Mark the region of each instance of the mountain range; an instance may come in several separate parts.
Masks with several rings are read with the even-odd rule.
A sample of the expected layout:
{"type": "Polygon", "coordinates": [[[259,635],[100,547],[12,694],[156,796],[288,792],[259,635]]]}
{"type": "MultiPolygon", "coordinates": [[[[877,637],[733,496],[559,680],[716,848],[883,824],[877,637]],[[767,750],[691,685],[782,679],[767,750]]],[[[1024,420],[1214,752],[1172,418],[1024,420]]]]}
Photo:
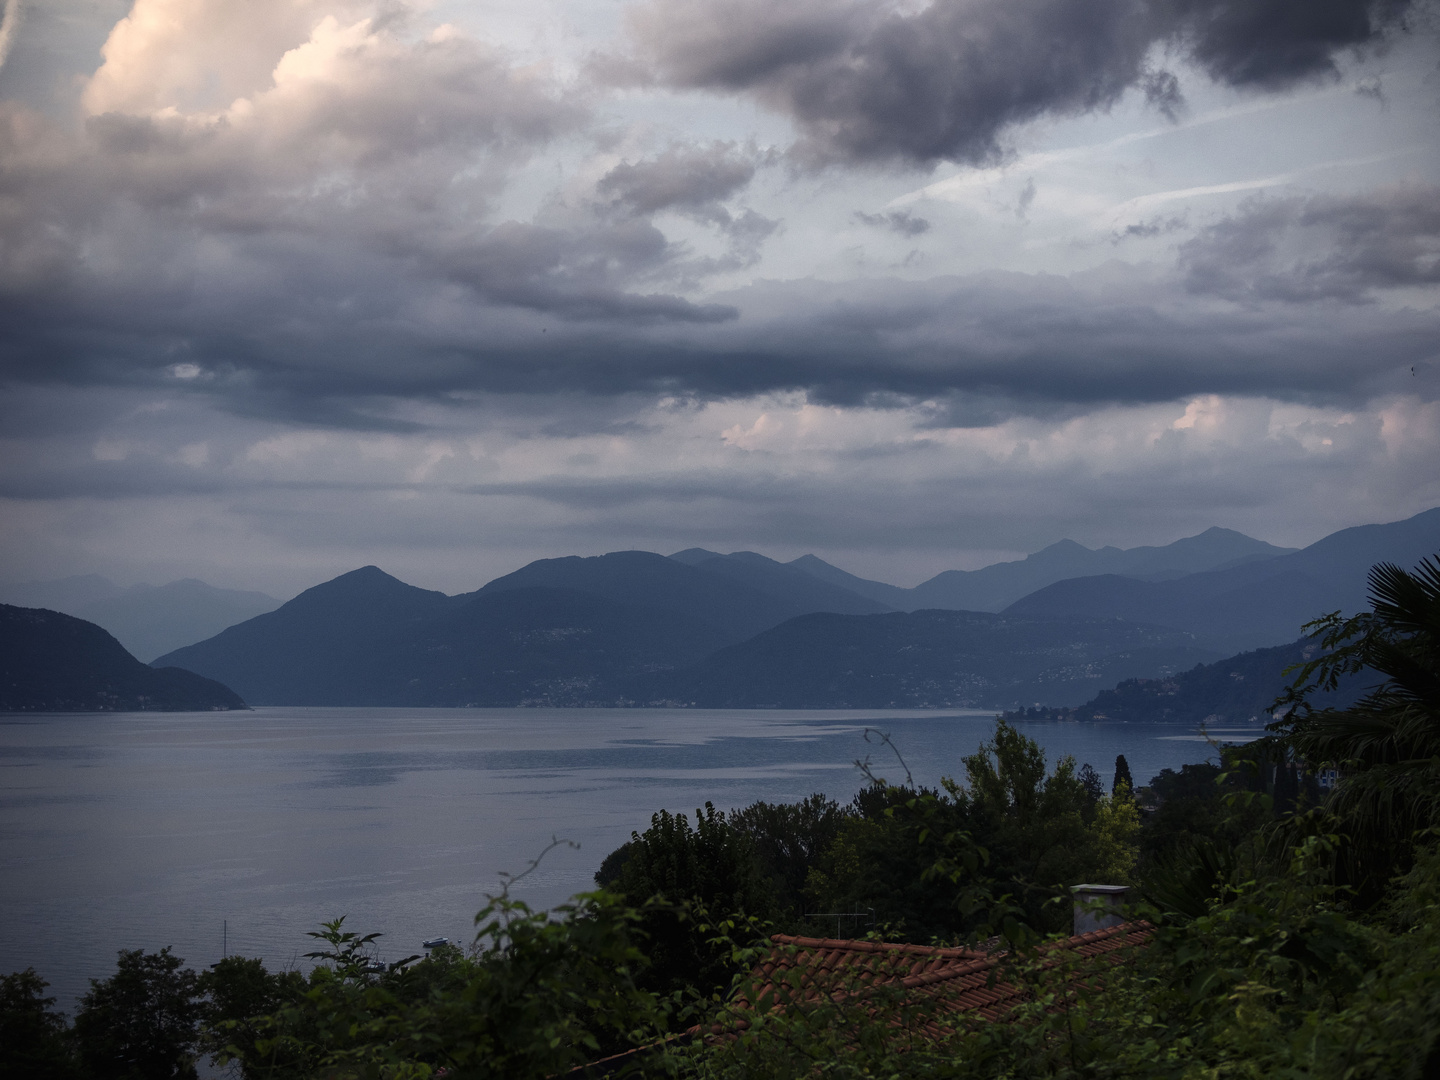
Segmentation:
{"type": "MultiPolygon", "coordinates": [[[[1277,547],[1218,526],[1167,545],[1121,549],[1111,546],[1091,550],[1071,540],[1062,540],[1020,560],[998,563],[973,571],[947,570],[909,590],[853,576],[809,554],[787,564],[825,581],[907,612],[927,608],[998,612],[1031,593],[1061,580],[1108,574],[1150,581],[1163,581],[1205,571],[1218,570],[1266,560],[1298,550],[1277,547]]],[[[694,558],[691,550],[674,556],[694,558]]]]}
{"type": "Polygon", "coordinates": [[[410,586],[370,566],[307,590],[277,610],[228,629],[213,638],[173,652],[156,661],[188,668],[224,682],[254,704],[497,705],[534,704],[611,704],[635,692],[635,678],[694,664],[709,654],[829,602],[860,612],[884,611],[883,606],[781,567],[765,588],[653,553],[621,552],[595,557],[539,560],[472,593],[452,597],[410,586]]]}
{"type": "MultiPolygon", "coordinates": [[[[749,591],[783,595],[779,604],[751,595],[745,604],[717,589],[711,609],[723,623],[722,610],[746,607],[737,624],[753,634],[788,615],[820,610],[851,614],[929,608],[996,611],[1038,588],[1071,577],[1109,572],[1160,579],[1287,551],[1229,530],[1216,528],[1162,547],[1088,549],[1066,539],[1026,558],[973,571],[947,571],[911,590],[854,576],[809,554],[785,565],[749,551],[723,554],[696,548],[674,554],[670,559],[694,566],[702,565],[749,591]]],[[[59,611],[97,624],[115,636],[128,651],[145,660],[215,636],[224,629],[278,608],[282,602],[261,592],[217,588],[193,578],[157,586],[145,584],[123,587],[96,573],[55,580],[0,585],[0,602],[59,611]]],[[[489,589],[513,588],[523,582],[561,585],[578,559],[549,559],[534,563],[485,586],[489,589]]],[[[626,600],[630,584],[616,577],[611,599],[626,600]]],[[[589,578],[584,586],[592,591],[602,585],[589,578]]]]}
{"type": "Polygon", "coordinates": [[[1228,654],[1293,641],[1301,625],[1329,611],[1355,612],[1365,608],[1369,567],[1386,560],[1407,569],[1440,551],[1440,507],[1399,522],[1350,528],[1328,536],[1299,551],[1162,581],[1145,580],[1113,574],[1073,578],[1046,586],[1006,607],[1006,614],[1053,618],[1078,615],[1156,623],[1191,632],[1205,646],[1228,654]]]}
{"type": "Polygon", "coordinates": [[[0,587],[0,601],[14,605],[58,611],[96,624],[110,633],[134,656],[150,659],[196,641],[209,638],[227,627],[275,609],[282,602],[263,593],[216,588],[196,579],[182,579],[160,586],[142,584],[125,588],[99,575],[92,574],[51,581],[14,584],[0,587]]]}
{"type": "Polygon", "coordinates": [[[1107,573],[1052,582],[994,612],[907,608],[929,581],[895,604],[846,586],[847,574],[811,556],[783,564],[752,552],[718,553],[693,548],[668,557],[640,551],[540,560],[459,597],[418,589],[369,566],[315,587],[276,609],[156,660],[220,680],[254,704],[333,705],[581,705],[654,704],[817,707],[1078,705],[1103,687],[1124,679],[1162,677],[1247,649],[1293,642],[1303,623],[1331,609],[1360,610],[1368,568],[1382,559],[1408,566],[1440,549],[1440,508],[1401,522],[1342,531],[1297,552],[1279,549],[1218,528],[1165,548],[1090,551],[1077,545],[1057,544],[1040,555],[956,579],[993,605],[1026,574],[1057,574],[1065,566],[1126,565],[1138,577],[1107,573]]]}

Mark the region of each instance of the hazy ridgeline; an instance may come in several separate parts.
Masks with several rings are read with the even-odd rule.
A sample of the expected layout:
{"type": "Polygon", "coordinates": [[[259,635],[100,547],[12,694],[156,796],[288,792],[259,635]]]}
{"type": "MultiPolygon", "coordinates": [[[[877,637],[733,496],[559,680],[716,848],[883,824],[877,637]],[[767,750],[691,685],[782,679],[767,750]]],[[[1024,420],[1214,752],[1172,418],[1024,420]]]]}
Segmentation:
{"type": "MultiPolygon", "coordinates": [[[[312,588],[279,608],[156,660],[223,682],[251,704],[430,706],[687,706],[725,708],[959,708],[1076,707],[1125,679],[1166,678],[1241,651],[1294,643],[1304,622],[1321,612],[1362,610],[1368,569],[1381,560],[1409,566],[1440,547],[1439,508],[1401,522],[1345,530],[1292,553],[1219,529],[1162,548],[1094,551],[1063,543],[1027,559],[965,574],[948,573],[912,590],[884,591],[808,556],[785,565],[746,551],[726,556],[692,550],[668,557],[637,551],[538,561],[459,597],[416,588],[368,566],[312,588]]],[[[1281,682],[1278,666],[1246,704],[1254,716],[1281,682]]]]}

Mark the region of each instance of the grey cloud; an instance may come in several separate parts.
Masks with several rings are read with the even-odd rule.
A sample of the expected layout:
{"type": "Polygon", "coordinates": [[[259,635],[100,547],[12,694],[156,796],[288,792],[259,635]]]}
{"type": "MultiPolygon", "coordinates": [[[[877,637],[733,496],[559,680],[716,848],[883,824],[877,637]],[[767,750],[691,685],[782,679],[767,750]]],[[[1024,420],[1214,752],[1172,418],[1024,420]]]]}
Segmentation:
{"type": "MultiPolygon", "coordinates": [[[[197,362],[209,375],[189,389],[265,414],[294,404],[326,423],[400,427],[364,407],[363,398],[453,380],[471,361],[445,343],[446,329],[418,308],[454,310],[476,299],[505,319],[708,323],[735,317],[733,308],[689,301],[673,293],[674,279],[693,279],[705,271],[638,213],[617,217],[547,206],[544,224],[485,220],[497,186],[533,148],[582,124],[585,112],[546,81],[513,70],[488,50],[454,38],[413,44],[382,42],[371,58],[348,54],[344,88],[277,86],[247,114],[222,122],[178,116],[101,115],[76,136],[15,105],[0,103],[0,184],[0,366],[9,379],[123,383],[155,380],[175,362],[197,362]],[[416,320],[436,330],[426,346],[412,349],[416,320]]],[[[727,164],[726,184],[693,194],[692,207],[744,185],[755,165],[738,153],[715,147],[698,154],[687,175],[702,178],[704,162],[727,164]]],[[[736,260],[748,259],[775,224],[747,210],[726,217],[736,260]]],[[[660,165],[686,164],[678,150],[660,165]]]]}
{"type": "Polygon", "coordinates": [[[1173,73],[1161,70],[1145,73],[1139,82],[1147,103],[1172,121],[1176,121],[1184,108],[1184,101],[1177,77],[1173,73]]]}
{"type": "Polygon", "coordinates": [[[673,210],[694,216],[702,220],[728,224],[730,216],[721,203],[749,185],[756,172],[755,155],[738,152],[733,143],[713,143],[708,146],[673,146],[657,156],[635,163],[623,162],[609,171],[596,185],[597,192],[635,214],[648,216],[665,210],[673,210]]]}
{"type": "MultiPolygon", "coordinates": [[[[462,304],[454,316],[426,309],[434,284],[401,278],[333,282],[363,290],[351,307],[314,294],[228,299],[230,313],[218,327],[209,309],[173,310],[150,322],[119,304],[93,306],[71,292],[0,304],[0,360],[12,381],[145,384],[199,397],[238,413],[345,426],[402,427],[382,406],[387,399],[441,399],[459,393],[618,395],[655,393],[717,399],[792,389],[837,404],[940,401],[951,423],[988,423],[1017,413],[1048,416],[1071,405],[1172,400],[1199,393],[1262,394],[1286,399],[1351,403],[1400,388],[1386,380],[1433,355],[1440,328],[1437,312],[1256,300],[1220,307],[1208,297],[1187,295],[1184,281],[1150,267],[1113,266],[1071,277],[995,273],[927,281],[767,282],[717,298],[715,322],[685,321],[657,300],[599,295],[589,313],[573,291],[570,322],[490,305],[462,304]],[[173,364],[178,355],[218,373],[214,381],[180,387],[155,361],[173,364]],[[611,318],[619,301],[633,305],[631,318],[611,318]]],[[[477,273],[498,274],[508,263],[499,261],[477,273]]]]}
{"type": "Polygon", "coordinates": [[[1214,78],[1229,85],[1277,89],[1302,80],[1336,73],[1335,56],[1339,51],[1377,44],[1386,30],[1400,24],[1416,4],[1409,0],[1168,0],[1179,21],[1179,34],[1190,55],[1214,78]]]}
{"type": "MultiPolygon", "coordinates": [[[[684,289],[695,290],[709,275],[746,268],[758,260],[762,243],[778,229],[780,223],[749,208],[733,210],[724,204],[747,188],[765,157],[752,149],[743,150],[728,142],[716,142],[708,145],[672,146],[660,154],[637,162],[624,161],[612,169],[595,184],[601,210],[645,220],[666,210],[719,229],[728,239],[729,249],[723,256],[685,257],[666,247],[663,269],[684,289]]],[[[697,313],[698,318],[720,317],[718,312],[697,313]]]]}
{"type": "Polygon", "coordinates": [[[1378,290],[1440,283],[1440,187],[1414,185],[1349,197],[1327,196],[1252,200],[1236,215],[1210,227],[1181,247],[1181,260],[1191,290],[1232,298],[1309,302],[1328,298],[1360,303],[1378,290]]]}
{"type": "Polygon", "coordinates": [[[508,221],[474,242],[453,248],[441,258],[447,277],[474,289],[483,298],[572,319],[593,320],[624,320],[634,323],[656,320],[709,323],[735,318],[738,312],[726,305],[696,304],[675,295],[635,293],[625,288],[630,279],[668,263],[672,249],[662,233],[647,221],[628,220],[613,224],[564,229],[508,221]]]}
{"type": "Polygon", "coordinates": [[[1355,93],[1359,96],[1371,99],[1383,107],[1389,103],[1385,92],[1382,80],[1376,76],[1360,81],[1355,88],[1355,93]]]}
{"type": "MultiPolygon", "coordinates": [[[[413,431],[420,422],[395,411],[394,401],[468,394],[679,395],[713,399],[793,389],[836,403],[936,401],[967,424],[1022,412],[1048,416],[1074,403],[1167,400],[1193,393],[1252,393],[1351,401],[1379,391],[1389,374],[1432,355],[1440,316],[1424,307],[1393,313],[1298,301],[1361,297],[1368,288],[1435,281],[1434,190],[1411,189],[1372,200],[1266,204],[1204,233],[1184,252],[1181,268],[1113,266],[1071,277],[993,273],[928,281],[770,282],[699,301],[678,294],[722,270],[745,265],[777,223],[735,204],[759,163],[750,151],[723,144],[674,148],[611,170],[599,187],[550,199],[531,222],[492,220],[493,176],[525,156],[524,142],[571,124],[563,97],[543,84],[506,91],[553,126],[511,123],[512,105],[472,101],[471,137],[491,131],[507,151],[483,160],[439,129],[403,154],[375,158],[361,134],[346,135],[342,154],[289,155],[293,131],[310,131],[311,104],[278,119],[277,153],[243,131],[110,116],[76,140],[11,107],[0,116],[0,375],[11,384],[126,385],[197,397],[236,413],[326,425],[413,431]],[[665,209],[720,221],[729,251],[704,257],[668,240],[649,218],[665,209]],[[182,387],[169,372],[180,362],[205,372],[182,387]],[[1216,305],[1213,293],[1243,302],[1216,305]]],[[[382,58],[364,77],[378,87],[409,70],[382,58]]],[[[921,219],[884,214],[886,226],[913,233],[921,219]]],[[[475,51],[474,64],[499,63],[475,51]]]]}
{"type": "Polygon", "coordinates": [[[1407,365],[1432,354],[1440,318],[1433,310],[1355,312],[1315,304],[1289,311],[1269,305],[1217,309],[1212,302],[1186,302],[1176,284],[1143,267],[1113,267],[1068,278],[997,273],[916,283],[873,281],[834,286],[771,284],[729,297],[745,314],[740,322],[712,337],[711,348],[727,360],[723,368],[689,357],[688,378],[705,393],[747,393],[780,386],[804,388],[820,399],[842,404],[881,402],[888,393],[904,399],[955,398],[962,409],[975,398],[988,403],[978,423],[1020,412],[1046,414],[1067,403],[1167,401],[1198,393],[1262,394],[1291,399],[1346,401],[1364,399],[1407,365]]]}
{"type": "Polygon", "coordinates": [[[871,214],[861,211],[856,211],[854,217],[863,223],[871,226],[889,229],[907,237],[915,237],[923,234],[931,229],[931,224],[928,220],[914,215],[908,211],[891,211],[879,214],[871,214]]]}
{"type": "MultiPolygon", "coordinates": [[[[1335,435],[1334,447],[1305,450],[1266,401],[1226,401],[1220,432],[1166,432],[1154,443],[1147,434],[1180,416],[1178,406],[1134,417],[1085,416],[1074,426],[1024,421],[978,440],[979,453],[938,440],[901,440],[882,448],[900,460],[866,463],[878,445],[868,439],[772,452],[734,449],[676,468],[674,437],[637,438],[622,461],[578,461],[553,443],[532,443],[540,424],[504,424],[514,398],[475,400],[440,430],[461,438],[502,429],[493,442],[551,470],[536,478],[460,454],[427,479],[410,475],[434,436],[370,442],[400,450],[395,460],[364,455],[347,435],[332,440],[330,450],[303,450],[287,458],[247,466],[247,450],[279,428],[214,413],[195,401],[136,416],[133,409],[159,395],[45,388],[21,391],[0,420],[0,438],[15,439],[6,421],[16,408],[55,412],[110,401],[91,421],[119,436],[152,437],[156,451],[98,463],[76,432],[40,433],[42,445],[0,445],[0,492],[7,528],[7,569],[14,578],[61,576],[78,568],[153,580],[224,570],[225,580],[286,595],[369,561],[425,586],[467,590],[538,557],[622,549],[749,548],[787,559],[810,549],[848,569],[907,584],[958,563],[967,548],[1034,550],[1066,535],[1088,544],[1165,542],[1219,523],[1279,542],[1307,542],[1344,525],[1404,516],[1434,504],[1433,431],[1391,446],[1378,406],[1338,424],[1322,415],[1312,436],[1335,435]],[[167,466],[174,447],[192,438],[207,438],[216,449],[202,469],[167,466]]],[[[654,420],[651,403],[637,395],[627,403],[597,402],[599,408],[654,420]]],[[[714,424],[680,431],[714,442],[714,424]]],[[[867,417],[844,417],[847,430],[864,429],[867,417]]],[[[770,402],[741,411],[742,424],[770,402]]]]}
{"type": "Polygon", "coordinates": [[[5,0],[0,8],[0,67],[3,67],[10,53],[22,14],[19,0],[5,0]]]}
{"type": "Polygon", "coordinates": [[[794,119],[801,131],[795,154],[809,163],[900,160],[924,165],[941,158],[978,164],[999,158],[1004,129],[1044,115],[1071,115],[1109,108],[1130,88],[1138,86],[1157,109],[1173,117],[1181,104],[1174,76],[1147,68],[1146,55],[1158,43],[1174,44],[1220,83],[1271,89],[1334,73],[1337,52],[1374,45],[1410,11],[1416,0],[1028,0],[935,0],[917,12],[900,11],[852,2],[737,0],[650,0],[632,11],[631,26],[645,76],[674,87],[747,94],[794,119]]]}
{"type": "Polygon", "coordinates": [[[911,16],[860,4],[775,4],[759,0],[657,0],[635,15],[636,38],[662,81],[681,87],[753,93],[764,103],[796,118],[803,135],[797,152],[813,161],[900,158],[923,163],[944,157],[978,163],[997,157],[1002,128],[1047,113],[1076,113],[1109,106],[1140,76],[1152,35],[1140,0],[1038,0],[1025,6],[998,0],[940,0],[911,16]]]}
{"type": "Polygon", "coordinates": [[[1036,186],[1032,176],[1028,180],[1017,198],[1015,212],[1017,217],[1023,219],[1027,216],[1029,210],[1036,196],[1036,186]]]}
{"type": "Polygon", "coordinates": [[[1157,216],[1140,222],[1134,222],[1121,229],[1113,231],[1110,236],[1110,242],[1115,246],[1128,239],[1147,239],[1170,233],[1186,227],[1189,220],[1184,216],[1157,216]]]}

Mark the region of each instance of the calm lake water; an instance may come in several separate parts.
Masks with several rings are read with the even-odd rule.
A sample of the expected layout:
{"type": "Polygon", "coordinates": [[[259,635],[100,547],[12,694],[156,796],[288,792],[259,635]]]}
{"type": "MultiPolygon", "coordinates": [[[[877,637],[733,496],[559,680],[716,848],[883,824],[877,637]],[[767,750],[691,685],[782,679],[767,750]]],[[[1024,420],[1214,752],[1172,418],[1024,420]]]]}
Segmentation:
{"type": "MultiPolygon", "coordinates": [[[[600,860],[661,808],[687,812],[709,800],[723,809],[823,792],[845,802],[863,782],[853,762],[870,754],[878,775],[904,779],[891,751],[862,737],[867,726],[890,733],[918,783],[935,784],[990,735],[994,713],[843,711],[259,709],[245,713],[0,716],[0,973],[36,966],[67,1009],[93,978],[113,973],[116,949],[171,946],[196,969],[230,952],[262,957],[273,968],[299,963],[320,920],[347,914],[347,928],[381,932],[379,954],[391,961],[418,951],[420,940],[437,935],[469,941],[472,916],[501,885],[500,871],[519,872],[556,836],[579,846],[556,848],[511,893],[536,907],[550,907],[589,887],[600,860]]],[[[1124,752],[1139,783],[1163,768],[1209,759],[1214,751],[1194,728],[1113,723],[1022,724],[1054,759],[1068,753],[1110,778],[1116,754],[1124,752]]],[[[1230,742],[1257,735],[1259,726],[1210,733],[1230,742]]]]}

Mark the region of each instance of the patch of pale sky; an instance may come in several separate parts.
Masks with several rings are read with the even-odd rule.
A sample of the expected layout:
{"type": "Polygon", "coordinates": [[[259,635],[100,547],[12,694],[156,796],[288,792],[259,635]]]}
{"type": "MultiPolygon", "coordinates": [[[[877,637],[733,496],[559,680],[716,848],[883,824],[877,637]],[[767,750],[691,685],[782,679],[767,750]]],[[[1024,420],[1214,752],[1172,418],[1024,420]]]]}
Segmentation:
{"type": "MultiPolygon", "coordinates": [[[[834,477],[835,445],[817,449],[813,438],[778,456],[726,453],[720,425],[729,421],[753,428],[761,414],[777,418],[782,427],[802,414],[793,404],[757,401],[663,419],[648,433],[622,437],[491,439],[491,454],[470,469],[453,457],[442,457],[424,482],[408,481],[403,473],[437,457],[437,441],[419,436],[380,440],[401,453],[381,473],[365,466],[360,446],[377,441],[344,433],[292,433],[282,442],[284,458],[231,494],[157,500],[62,500],[63,510],[46,503],[13,504],[12,533],[33,522],[36,542],[49,535],[52,542],[24,562],[43,577],[45,566],[85,565],[124,577],[154,576],[154,568],[284,594],[370,561],[419,584],[459,592],[538,557],[639,547],[664,551],[700,542],[727,549],[744,546],[787,558],[813,549],[854,571],[910,585],[936,571],[973,564],[969,547],[994,553],[982,529],[962,544],[921,552],[909,541],[890,550],[815,537],[741,535],[754,524],[745,497],[788,473],[831,504],[830,513],[866,515],[873,500],[933,499],[939,483],[956,505],[979,513],[996,488],[1024,484],[1036,499],[1065,504],[1128,484],[1147,491],[1157,470],[1180,468],[1191,479],[1231,469],[1242,458],[1255,483],[1266,487],[1278,463],[1323,456],[1320,445],[1347,418],[1326,410],[1256,401],[1204,402],[1215,422],[1206,431],[1172,429],[1192,403],[1103,410],[1056,425],[1020,419],[990,428],[923,432],[926,444],[901,458],[858,458],[834,477]],[[569,484],[633,481],[639,501],[584,511],[544,497],[540,489],[506,495],[504,485],[538,480],[569,484]],[[663,487],[667,471],[686,483],[704,477],[718,492],[689,503],[683,528],[663,487]],[[381,509],[403,491],[414,542],[404,543],[381,509]],[[673,447],[697,435],[703,451],[677,460],[673,447]],[[735,539],[727,546],[716,526],[729,514],[735,539]],[[578,469],[573,458],[582,446],[596,461],[578,469]],[[492,486],[493,494],[460,494],[475,482],[492,486]],[[1158,446],[1147,440],[1157,430],[1168,434],[1158,446]]],[[[1280,543],[1309,542],[1368,508],[1363,491],[1340,485],[1328,506],[1315,505],[1310,483],[1294,476],[1295,496],[1283,529],[1265,526],[1276,508],[1201,509],[1203,517],[1136,533],[1133,522],[1058,525],[1036,537],[1027,550],[1069,534],[1088,544],[1164,542],[1211,524],[1227,524],[1280,543]]],[[[857,419],[871,428],[849,445],[899,443],[916,435],[911,419],[898,412],[860,410],[848,415],[822,410],[810,413],[833,439],[857,419]]],[[[1398,402],[1385,407],[1383,424],[1403,450],[1394,467],[1412,471],[1416,458],[1402,448],[1419,435],[1433,440],[1437,417],[1398,402]]],[[[1352,445],[1341,451],[1340,476],[1352,475],[1346,462],[1367,450],[1352,445]]],[[[1381,419],[1361,412],[1351,428],[1380,428],[1381,419]]],[[[213,459],[200,470],[223,471],[224,463],[213,459]]],[[[1336,483],[1335,467],[1326,467],[1327,486],[1336,483]]]]}
{"type": "Polygon", "coordinates": [[[906,190],[882,203],[886,209],[907,209],[932,221],[938,228],[918,242],[928,256],[924,273],[972,271],[986,265],[1015,270],[1065,272],[1114,256],[1113,236],[1157,206],[1182,215],[1163,236],[1126,236],[1126,257],[1147,257],[1175,244],[1177,226],[1183,235],[1257,191],[1303,182],[1307,188],[1340,191],[1392,181],[1417,170],[1421,176],[1436,168],[1434,95],[1426,53],[1403,43],[1393,54],[1349,69],[1344,79],[1326,87],[1259,99],[1219,89],[1189,71],[1181,74],[1193,111],[1175,124],[1159,123],[1137,93],[1130,95],[1109,113],[1033,124],[1014,133],[1015,155],[995,168],[957,170],[931,183],[906,190]],[[1395,103],[1380,104],[1355,92],[1360,81],[1381,78],[1399,90],[1395,103]],[[1033,182],[1035,195],[1022,218],[1016,213],[1018,194],[1033,182]],[[1185,204],[1194,201],[1200,217],[1183,221],[1185,204]],[[1336,147],[1366,152],[1337,157],[1336,147]]]}
{"type": "Polygon", "coordinates": [[[1112,218],[1117,223],[1133,213],[1142,212],[1162,204],[1214,195],[1226,195],[1292,185],[1307,177],[1326,170],[1352,168],[1395,160],[1415,154],[1419,148],[1408,148],[1382,154],[1315,163],[1302,168],[1273,176],[1152,193],[1131,199],[1112,208],[1112,218]]]}
{"type": "MultiPolygon", "coordinates": [[[[1202,114],[1095,142],[1063,145],[1059,148],[1018,154],[1012,159],[994,167],[960,170],[943,179],[893,198],[886,208],[902,207],[923,199],[962,200],[968,192],[984,189],[1009,176],[1030,174],[1067,162],[1085,162],[1107,157],[1116,151],[1137,143],[1178,136],[1197,128],[1230,122],[1239,118],[1268,114],[1351,92],[1349,87],[1333,87],[1288,99],[1266,99],[1216,107],[1202,114]]],[[[1072,134],[1066,125],[1051,131],[1050,141],[1064,142],[1072,134]]],[[[1073,122],[1075,127],[1090,128],[1097,122],[1092,117],[1073,122]]]]}
{"type": "MultiPolygon", "coordinates": [[[[1298,439],[1312,451],[1339,429],[1357,424],[1356,412],[1204,394],[1180,403],[1102,409],[1055,424],[1020,417],[984,428],[926,427],[924,410],[844,409],[813,404],[788,396],[742,402],[718,403],[694,413],[650,415],[634,433],[561,436],[492,431],[457,441],[418,436],[365,436],[331,432],[291,433],[258,441],[245,454],[247,461],[273,467],[251,477],[273,481],[304,479],[317,484],[352,482],[366,476],[395,486],[470,483],[521,483],[561,476],[634,481],[706,470],[745,476],[756,470],[830,474],[842,458],[847,469],[881,482],[903,460],[903,471],[918,476],[980,475],[1004,466],[1023,447],[1029,470],[1080,467],[1092,475],[1143,472],[1160,438],[1168,433],[1172,451],[1197,460],[1221,448],[1232,450],[1275,440],[1298,439]],[[690,446],[683,458],[667,451],[678,443],[690,446]],[[374,472],[376,462],[390,465],[388,475],[374,472]]],[[[1390,427],[1423,425],[1425,418],[1391,404],[1383,415],[1390,427]]]]}
{"type": "Polygon", "coordinates": [[[198,469],[208,464],[210,457],[210,447],[208,443],[203,441],[186,444],[179,449],[175,456],[179,463],[193,469],[198,469]]]}
{"type": "MultiPolygon", "coordinates": [[[[1440,401],[1423,402],[1411,397],[1397,396],[1375,404],[1381,427],[1380,436],[1391,458],[1404,455],[1433,463],[1440,459],[1440,401]]],[[[1434,493],[1433,498],[1440,501],[1440,475],[1432,475],[1429,486],[1434,493]]]]}

